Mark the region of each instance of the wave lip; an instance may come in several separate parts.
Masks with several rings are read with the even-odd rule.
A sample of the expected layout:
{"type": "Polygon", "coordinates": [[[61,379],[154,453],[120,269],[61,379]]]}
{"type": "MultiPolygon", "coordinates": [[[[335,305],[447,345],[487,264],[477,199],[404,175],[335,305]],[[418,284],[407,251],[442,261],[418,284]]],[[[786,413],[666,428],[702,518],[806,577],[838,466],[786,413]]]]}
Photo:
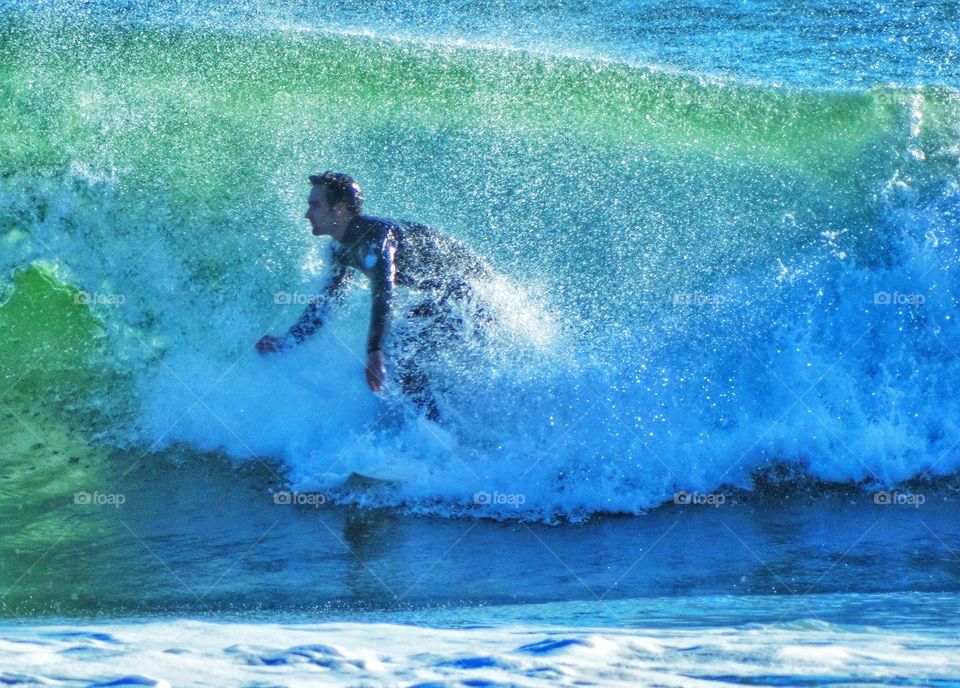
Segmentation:
{"type": "Polygon", "coordinates": [[[26,18],[54,25],[65,20],[132,26],[148,30],[181,29],[252,34],[268,31],[334,31],[425,40],[501,46],[552,54],[576,54],[641,64],[656,64],[690,73],[707,73],[723,78],[807,87],[860,87],[864,84],[937,85],[960,87],[955,22],[947,4],[931,5],[918,12],[914,7],[891,1],[868,5],[860,0],[848,0],[825,8],[818,5],[795,5],[774,11],[731,7],[722,3],[702,2],[684,7],[682,12],[661,3],[612,0],[585,5],[512,3],[464,5],[450,0],[423,2],[399,0],[363,6],[363,10],[347,5],[318,9],[283,0],[270,0],[253,5],[236,0],[218,3],[216,8],[197,0],[166,5],[117,1],[80,6],[69,0],[9,0],[0,9],[0,17],[26,18]]]}

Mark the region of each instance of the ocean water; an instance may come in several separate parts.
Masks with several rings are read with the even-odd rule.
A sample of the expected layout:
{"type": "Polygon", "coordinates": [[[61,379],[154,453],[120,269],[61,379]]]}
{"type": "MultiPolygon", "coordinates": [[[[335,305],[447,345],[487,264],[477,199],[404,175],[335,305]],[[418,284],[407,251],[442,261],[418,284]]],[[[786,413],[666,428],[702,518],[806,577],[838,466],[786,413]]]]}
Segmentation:
{"type": "Polygon", "coordinates": [[[6,0],[0,11],[0,683],[24,685],[958,685],[956,608],[960,601],[958,234],[960,200],[960,4],[953,2],[405,2],[362,3],[6,0]],[[501,276],[482,287],[497,323],[433,365],[442,421],[427,421],[389,385],[382,397],[367,392],[361,366],[370,294],[358,283],[324,330],[289,355],[261,359],[252,343],[292,324],[322,279],[324,247],[303,221],[308,173],[344,169],[359,178],[373,213],[427,222],[486,254],[501,276]]]}

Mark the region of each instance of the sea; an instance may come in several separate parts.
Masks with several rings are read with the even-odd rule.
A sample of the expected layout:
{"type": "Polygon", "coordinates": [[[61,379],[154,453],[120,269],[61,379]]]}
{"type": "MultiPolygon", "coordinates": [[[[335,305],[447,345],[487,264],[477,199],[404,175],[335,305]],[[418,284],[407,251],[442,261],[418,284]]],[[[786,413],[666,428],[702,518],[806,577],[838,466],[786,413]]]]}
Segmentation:
{"type": "MultiPolygon", "coordinates": [[[[532,687],[537,686],[960,686],[960,2],[954,0],[192,0],[0,0],[0,686],[244,686],[532,687]],[[476,287],[490,315],[427,365],[440,416],[431,421],[389,381],[381,395],[370,394],[362,373],[371,294],[359,278],[318,334],[282,355],[259,356],[256,340],[285,332],[323,285],[330,239],[313,237],[305,218],[308,175],[327,170],[349,171],[362,185],[369,213],[425,223],[485,255],[497,273],[476,287]]],[[[412,326],[401,314],[423,296],[400,289],[387,358],[412,326]]]]}

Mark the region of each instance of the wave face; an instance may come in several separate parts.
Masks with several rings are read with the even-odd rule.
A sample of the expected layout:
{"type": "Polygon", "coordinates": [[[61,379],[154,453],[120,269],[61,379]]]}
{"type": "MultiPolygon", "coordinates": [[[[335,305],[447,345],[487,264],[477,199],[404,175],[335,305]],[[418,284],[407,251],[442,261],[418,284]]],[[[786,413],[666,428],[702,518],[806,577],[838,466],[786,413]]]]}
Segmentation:
{"type": "Polygon", "coordinates": [[[283,459],[296,489],[327,489],[336,500],[394,505],[418,513],[576,519],[600,511],[636,513],[673,499],[674,493],[749,484],[757,472],[782,463],[800,467],[818,481],[885,483],[952,474],[958,469],[957,221],[960,96],[948,86],[815,90],[692,76],[613,62],[363,36],[281,30],[241,34],[212,28],[27,18],[7,13],[0,46],[0,267],[8,278],[0,313],[18,334],[1,343],[0,364],[12,388],[6,402],[33,400],[91,442],[143,451],[225,452],[239,460],[283,459]],[[505,277],[487,288],[501,325],[432,371],[443,391],[443,424],[419,420],[394,392],[379,400],[365,391],[360,366],[370,295],[357,287],[326,329],[292,354],[265,361],[251,347],[264,332],[280,333],[296,318],[322,270],[323,247],[302,220],[308,172],[346,169],[362,181],[371,213],[421,220],[462,239],[488,256],[505,277]],[[377,495],[338,487],[351,471],[403,479],[401,488],[377,495]]]}

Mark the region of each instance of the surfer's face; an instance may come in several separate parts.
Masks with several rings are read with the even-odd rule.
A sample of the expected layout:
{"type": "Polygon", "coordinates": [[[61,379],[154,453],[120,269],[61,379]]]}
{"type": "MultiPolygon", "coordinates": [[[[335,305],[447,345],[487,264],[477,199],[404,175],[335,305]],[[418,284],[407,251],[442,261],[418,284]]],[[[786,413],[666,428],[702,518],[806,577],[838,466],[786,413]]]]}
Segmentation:
{"type": "Polygon", "coordinates": [[[304,217],[310,222],[314,236],[332,235],[336,239],[340,231],[346,209],[345,203],[338,203],[333,209],[329,205],[327,199],[327,190],[325,186],[313,186],[308,197],[308,209],[304,217]]]}

